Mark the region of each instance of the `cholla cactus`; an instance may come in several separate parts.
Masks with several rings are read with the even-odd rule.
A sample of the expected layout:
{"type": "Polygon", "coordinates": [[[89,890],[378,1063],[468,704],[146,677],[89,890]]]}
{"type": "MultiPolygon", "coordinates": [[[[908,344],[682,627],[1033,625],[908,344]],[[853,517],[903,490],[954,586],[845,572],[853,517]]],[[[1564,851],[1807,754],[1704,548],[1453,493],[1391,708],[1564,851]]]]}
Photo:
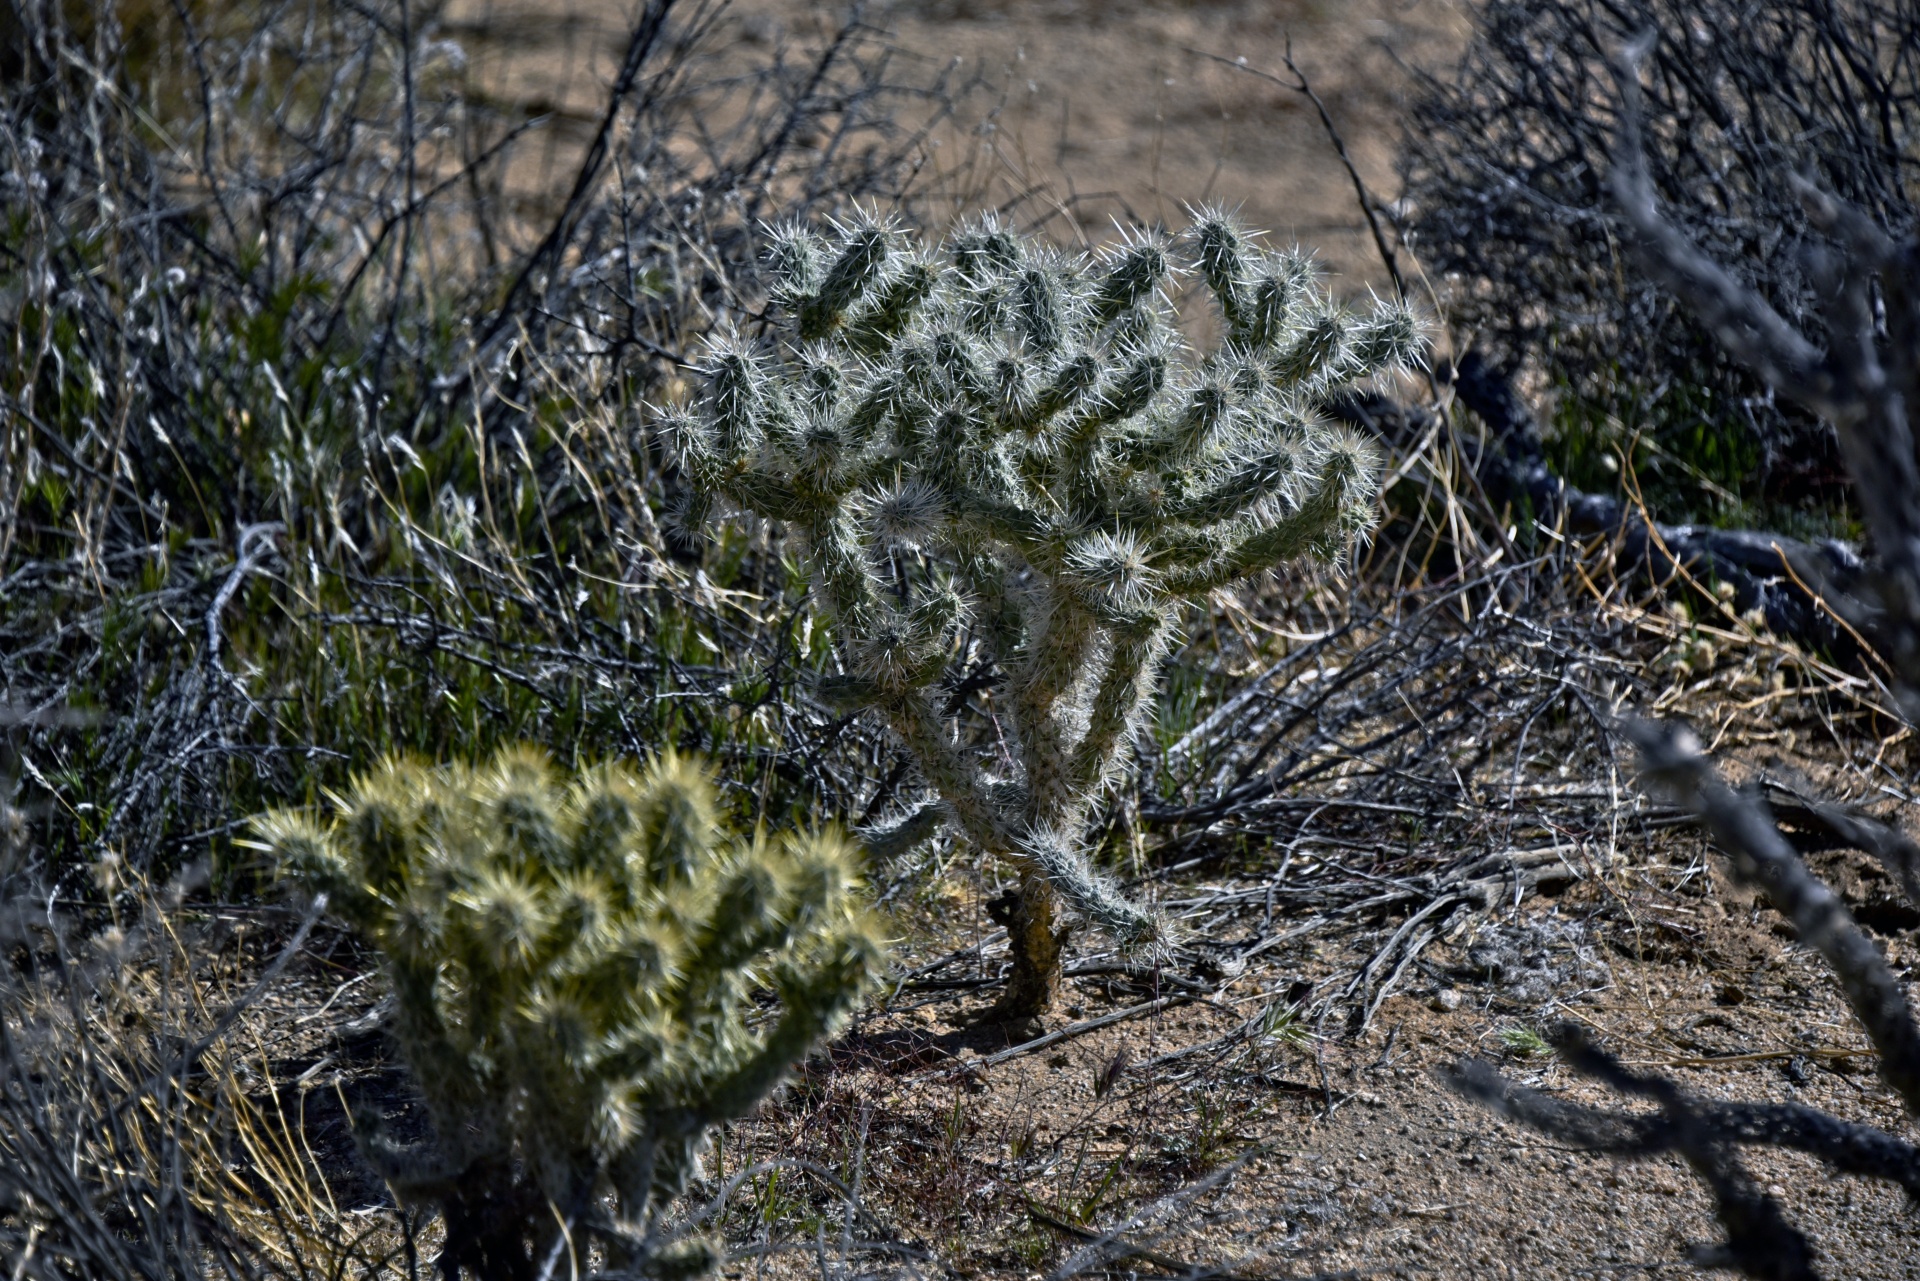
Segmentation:
{"type": "MultiPolygon", "coordinates": [[[[1337,554],[1370,525],[1377,489],[1375,452],[1367,442],[1316,417],[1317,405],[1356,379],[1419,359],[1420,327],[1402,306],[1356,316],[1330,302],[1303,256],[1261,252],[1224,216],[1204,213],[1182,242],[1143,233],[1094,260],[1029,246],[992,219],[963,230],[938,251],[917,248],[895,227],[865,218],[820,234],[794,226],[773,237],[774,302],[787,320],[767,343],[723,333],[705,351],[705,390],[693,407],[668,412],[668,426],[701,509],[716,499],[785,524],[807,546],[816,601],[830,618],[844,671],[831,692],[846,703],[882,713],[966,837],[1017,866],[1022,889],[1007,914],[1016,965],[1000,1012],[1019,1018],[1042,1013],[1054,997],[1061,937],[1053,923],[1055,896],[1126,941],[1152,937],[1157,923],[1089,869],[1082,847],[1090,805],[1120,769],[1184,604],[1296,556],[1337,554]],[[1012,761],[983,761],[944,733],[937,683],[966,645],[994,662],[1007,685],[994,705],[1012,761]],[[1213,354],[1191,357],[1174,327],[1166,285],[1182,247],[1217,301],[1225,340],[1213,354]]],[[[919,814],[877,841],[928,831],[919,814]]]]}
{"type": "Polygon", "coordinates": [[[555,1251],[597,1243],[618,1267],[658,1276],[703,1271],[715,1257],[703,1238],[676,1238],[660,1217],[694,1172],[709,1127],[747,1112],[834,1026],[882,965],[879,935],[854,902],[854,849],[832,833],[746,841],[722,836],[710,779],[691,762],[666,755],[641,772],[605,765],[565,782],[541,753],[509,749],[483,769],[388,761],[360,779],[327,822],[284,811],[258,821],[262,845],[382,952],[395,1001],[394,1034],[431,1113],[433,1142],[409,1149],[373,1134],[363,1146],[401,1198],[438,1203],[446,1219],[445,1276],[537,1276],[555,1251]],[[746,1021],[761,993],[778,994],[779,1012],[756,1034],[746,1021]]]}

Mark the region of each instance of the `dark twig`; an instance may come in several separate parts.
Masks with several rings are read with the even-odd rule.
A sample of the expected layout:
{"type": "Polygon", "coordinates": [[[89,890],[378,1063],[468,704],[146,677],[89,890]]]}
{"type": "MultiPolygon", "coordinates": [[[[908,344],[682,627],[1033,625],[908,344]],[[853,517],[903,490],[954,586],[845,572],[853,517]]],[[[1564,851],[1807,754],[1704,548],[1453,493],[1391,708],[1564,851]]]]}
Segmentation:
{"type": "Polygon", "coordinates": [[[577,170],[571,190],[548,231],[514,277],[493,317],[475,342],[478,363],[485,361],[495,341],[518,319],[521,298],[538,272],[553,269],[566,249],[590,195],[602,175],[616,123],[640,73],[657,44],[677,0],[649,0],[630,34],[625,52],[594,135],[577,170]]]}
{"type": "Polygon", "coordinates": [[[1356,202],[1365,219],[1378,254],[1392,281],[1397,297],[1404,299],[1407,295],[1397,256],[1387,238],[1378,214],[1378,207],[1360,174],[1327,107],[1294,60],[1290,34],[1286,42],[1282,61],[1294,78],[1291,82],[1249,65],[1244,56],[1231,59],[1196,49],[1186,51],[1289,89],[1304,96],[1313,104],[1325,132],[1354,188],[1356,202]]]}

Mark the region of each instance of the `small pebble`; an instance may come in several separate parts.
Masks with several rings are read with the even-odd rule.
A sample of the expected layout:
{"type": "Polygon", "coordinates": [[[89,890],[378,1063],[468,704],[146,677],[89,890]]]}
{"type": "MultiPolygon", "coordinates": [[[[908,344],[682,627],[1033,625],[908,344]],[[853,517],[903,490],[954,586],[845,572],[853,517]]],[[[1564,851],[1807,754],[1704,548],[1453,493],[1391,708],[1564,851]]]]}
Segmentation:
{"type": "Polygon", "coordinates": [[[1430,1002],[1430,1007],[1439,1012],[1452,1012],[1458,1009],[1461,1003],[1461,998],[1457,991],[1450,988],[1444,988],[1437,991],[1430,1002]]]}

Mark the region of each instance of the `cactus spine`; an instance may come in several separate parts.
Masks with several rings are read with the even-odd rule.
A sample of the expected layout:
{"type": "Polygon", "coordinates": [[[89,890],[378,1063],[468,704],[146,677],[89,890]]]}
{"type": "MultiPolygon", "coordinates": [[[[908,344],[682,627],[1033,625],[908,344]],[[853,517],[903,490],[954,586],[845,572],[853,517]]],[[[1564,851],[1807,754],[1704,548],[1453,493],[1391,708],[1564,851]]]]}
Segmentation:
{"type": "MultiPolygon", "coordinates": [[[[999,222],[984,219],[929,251],[886,222],[863,217],[820,234],[800,226],[778,230],[772,240],[773,304],[784,319],[765,342],[723,332],[706,345],[703,392],[692,406],[667,411],[666,422],[701,508],[715,500],[784,524],[807,548],[815,600],[830,620],[844,671],[829,693],[884,716],[961,832],[1018,869],[1021,890],[1007,909],[1016,966],[1000,1012],[1026,1018],[1049,1007],[1060,967],[1055,898],[1127,942],[1152,938],[1156,920],[1093,873],[1082,847],[1091,805],[1120,771],[1184,604],[1300,555],[1334,556],[1371,524],[1378,462],[1368,442],[1317,417],[1316,407],[1356,379],[1418,360],[1423,340],[1413,316],[1397,305],[1356,316],[1330,302],[1303,256],[1262,252],[1226,216],[1204,212],[1181,241],[1144,233],[1094,259],[1027,245],[999,222]],[[952,741],[935,686],[957,657],[991,659],[1007,688],[994,702],[1013,760],[998,767],[952,741]],[[1206,356],[1190,355],[1175,330],[1166,285],[1182,250],[1203,278],[1219,310],[1225,341],[1206,356]]],[[[878,846],[927,831],[924,813],[873,839],[878,846]]]]}
{"type": "Polygon", "coordinates": [[[394,997],[394,1035],[427,1105],[433,1141],[408,1147],[363,1130],[363,1149],[402,1199],[437,1204],[446,1218],[445,1276],[533,1278],[558,1249],[599,1245],[616,1267],[660,1277],[704,1271],[716,1258],[705,1238],[674,1237],[661,1216],[696,1171],[708,1129],[750,1111],[832,1029],[883,965],[878,933],[854,902],[855,856],[849,841],[830,833],[739,840],[722,834],[711,780],[692,762],[666,754],[640,772],[609,764],[564,781],[542,754],[520,748],[479,769],[389,760],[362,777],[328,820],[282,811],[257,821],[260,844],[381,952],[394,997]],[[760,992],[779,996],[779,1013],[757,1034],[745,1022],[760,992]]]}

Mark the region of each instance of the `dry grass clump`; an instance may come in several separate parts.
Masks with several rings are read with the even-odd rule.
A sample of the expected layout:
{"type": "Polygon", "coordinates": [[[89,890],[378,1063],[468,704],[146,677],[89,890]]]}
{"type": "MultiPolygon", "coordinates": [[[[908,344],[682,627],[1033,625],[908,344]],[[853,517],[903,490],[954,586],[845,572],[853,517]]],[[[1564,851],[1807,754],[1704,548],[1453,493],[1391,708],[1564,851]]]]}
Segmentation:
{"type": "Polygon", "coordinates": [[[107,865],[90,888],[50,878],[18,848],[0,880],[0,940],[8,961],[0,976],[0,1254],[14,1277],[67,1281],[100,1277],[247,1277],[363,1274],[399,1263],[416,1245],[396,1213],[351,1211],[334,1197],[313,1146],[306,1105],[313,1074],[291,1081],[280,1074],[296,1055],[302,1030],[279,1003],[274,980],[309,937],[310,917],[273,957],[274,914],[195,907],[191,875],[158,887],[107,865]]]}
{"type": "Polygon", "coordinates": [[[538,202],[508,191],[521,152],[545,127],[466,81],[461,43],[407,3],[125,11],[112,5],[27,4],[0,103],[0,323],[9,354],[0,386],[0,687],[12,705],[68,709],[23,728],[33,787],[59,799],[65,822],[29,821],[54,859],[86,862],[109,850],[141,869],[197,857],[263,804],[343,780],[348,767],[394,749],[441,755],[529,737],[574,751],[640,753],[661,742],[708,750],[761,806],[847,801],[874,767],[872,743],[784,694],[792,670],[817,660],[787,624],[788,577],[778,546],[752,531],[695,549],[661,533],[680,481],[633,411],[716,316],[751,311],[757,273],[752,229],[776,213],[834,212],[861,197],[897,203],[926,154],[923,137],[893,127],[894,105],[913,97],[935,121],[958,86],[903,80],[874,32],[853,23],[814,48],[734,46],[715,6],[659,0],[638,14],[619,73],[566,181],[538,202]]]}

